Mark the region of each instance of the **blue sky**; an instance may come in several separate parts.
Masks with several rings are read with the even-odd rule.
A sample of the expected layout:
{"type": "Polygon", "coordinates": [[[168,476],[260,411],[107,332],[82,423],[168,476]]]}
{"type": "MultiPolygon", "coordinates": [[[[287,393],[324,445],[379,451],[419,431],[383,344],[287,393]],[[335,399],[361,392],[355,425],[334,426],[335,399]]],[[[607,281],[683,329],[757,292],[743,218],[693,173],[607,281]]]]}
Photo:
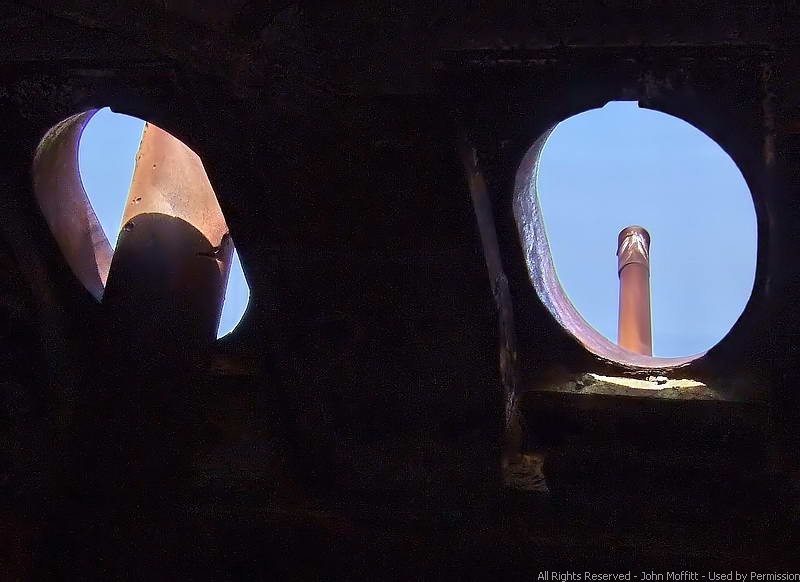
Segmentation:
{"type": "MultiPolygon", "coordinates": [[[[107,108],[96,113],[83,132],[79,148],[79,165],[82,182],[100,222],[110,242],[115,246],[134,169],[135,161],[144,126],[144,121],[125,115],[114,113],[107,108]]],[[[249,291],[238,256],[235,252],[218,333],[219,337],[231,331],[241,319],[249,299],[249,291]]]]}
{"type": "Polygon", "coordinates": [[[557,126],[543,149],[538,181],[540,201],[558,277],[571,300],[587,321],[612,341],[616,341],[618,286],[615,251],[618,232],[625,226],[639,224],[651,233],[651,285],[654,356],[684,356],[707,350],[722,339],[743,311],[754,283],[757,243],[756,216],[749,189],[734,162],[714,141],[686,122],[662,113],[639,108],[635,102],[611,102],[607,106],[571,117],[557,126]]]}

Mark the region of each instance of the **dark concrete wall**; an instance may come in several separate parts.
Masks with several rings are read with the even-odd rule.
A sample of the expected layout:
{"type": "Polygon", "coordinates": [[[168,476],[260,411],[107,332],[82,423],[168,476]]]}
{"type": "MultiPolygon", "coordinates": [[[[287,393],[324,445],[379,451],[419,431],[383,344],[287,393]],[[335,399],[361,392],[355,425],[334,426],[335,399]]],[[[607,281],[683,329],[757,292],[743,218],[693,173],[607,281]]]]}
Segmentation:
{"type": "Polygon", "coordinates": [[[798,465],[793,337],[800,322],[795,306],[797,226],[797,15],[779,5],[731,8],[725,3],[546,3],[513,12],[494,7],[226,3],[225,9],[176,3],[31,2],[2,4],[1,31],[17,41],[15,50],[0,50],[0,110],[6,131],[0,175],[1,311],[0,537],[5,571],[20,579],[162,577],[191,574],[216,578],[350,576],[411,578],[422,574],[535,575],[541,565],[695,564],[791,566],[798,465]],[[757,289],[735,332],[690,371],[718,388],[725,398],[697,403],[536,392],[572,382],[585,372],[629,374],[631,370],[594,357],[554,321],[530,285],[511,211],[514,173],[527,150],[554,122],[620,97],[680,116],[709,134],[736,159],[754,193],[760,231],[757,289]],[[30,171],[35,147],[48,129],[71,114],[106,105],[155,123],[184,141],[201,156],[238,248],[252,294],[249,310],[234,333],[211,345],[182,344],[155,333],[146,349],[133,321],[114,327],[109,305],[97,304],[69,270],[34,201],[30,171]],[[543,455],[551,494],[520,492],[503,485],[520,454],[543,455]],[[480,233],[463,159],[467,151],[486,186],[480,233]],[[485,253],[499,260],[503,278],[487,273],[485,253]],[[494,250],[482,247],[488,229],[498,236],[494,250]],[[173,353],[182,366],[163,362],[162,353],[173,353]],[[706,535],[709,524],[733,535],[706,535]]]}

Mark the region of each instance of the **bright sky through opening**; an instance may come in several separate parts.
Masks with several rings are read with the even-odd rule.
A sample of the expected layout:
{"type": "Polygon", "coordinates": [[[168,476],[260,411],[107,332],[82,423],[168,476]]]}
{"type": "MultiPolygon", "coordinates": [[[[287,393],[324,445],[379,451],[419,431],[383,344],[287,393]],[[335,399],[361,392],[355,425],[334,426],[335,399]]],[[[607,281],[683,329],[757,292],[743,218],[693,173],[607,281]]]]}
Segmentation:
{"type": "Polygon", "coordinates": [[[611,102],[607,106],[571,117],[558,125],[543,148],[538,179],[540,202],[556,269],[564,290],[585,319],[612,342],[617,340],[618,283],[615,252],[618,232],[627,225],[643,225],[651,234],[651,282],[654,355],[664,357],[692,355],[708,350],[726,335],[742,312],[750,296],[755,276],[757,237],[755,209],[745,179],[731,158],[710,138],[691,125],[675,117],[636,106],[636,102],[611,102]]]}
{"type": "MultiPolygon", "coordinates": [[[[130,116],[114,113],[106,107],[96,113],[84,130],[79,147],[79,167],[84,188],[109,241],[113,246],[116,242],[135,165],[135,158],[146,122],[130,116]]],[[[239,259],[238,254],[234,251],[221,319],[217,335],[221,337],[234,329],[244,314],[249,298],[249,291],[239,259]]]]}

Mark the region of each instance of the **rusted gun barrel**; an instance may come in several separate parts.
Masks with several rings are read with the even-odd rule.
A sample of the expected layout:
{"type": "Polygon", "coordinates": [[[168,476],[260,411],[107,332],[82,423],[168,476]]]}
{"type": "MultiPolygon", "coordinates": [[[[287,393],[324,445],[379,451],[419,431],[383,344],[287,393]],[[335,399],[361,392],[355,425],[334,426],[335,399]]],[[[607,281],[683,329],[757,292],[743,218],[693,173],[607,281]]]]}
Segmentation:
{"type": "Polygon", "coordinates": [[[109,313],[109,319],[122,343],[136,347],[137,358],[149,364],[156,361],[174,366],[180,362],[200,362],[205,349],[213,343],[221,312],[233,248],[225,220],[200,158],[185,144],[157,126],[147,123],[138,152],[122,227],[113,257],[103,302],[109,313]]]}
{"type": "Polygon", "coordinates": [[[617,253],[618,259],[618,273],[620,282],[619,299],[618,344],[626,350],[643,355],[652,355],[651,305],[650,300],[650,263],[649,258],[650,236],[645,228],[638,226],[628,226],[619,233],[617,253]]]}

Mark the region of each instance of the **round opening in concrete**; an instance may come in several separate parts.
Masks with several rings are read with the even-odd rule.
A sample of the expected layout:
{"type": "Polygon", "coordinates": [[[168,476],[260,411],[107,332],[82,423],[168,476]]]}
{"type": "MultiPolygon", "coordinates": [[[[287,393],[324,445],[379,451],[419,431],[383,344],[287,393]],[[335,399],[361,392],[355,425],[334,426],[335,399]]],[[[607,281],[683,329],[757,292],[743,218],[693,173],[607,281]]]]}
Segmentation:
{"type": "MultiPolygon", "coordinates": [[[[137,118],[115,113],[106,108],[76,115],[61,122],[47,134],[38,148],[33,170],[35,191],[40,207],[51,230],[73,272],[95,298],[102,301],[117,244],[132,228],[140,215],[158,216],[182,223],[210,248],[199,247],[195,255],[218,262],[224,299],[216,337],[229,333],[243,317],[249,298],[249,288],[236,252],[231,245],[232,256],[223,256],[230,237],[226,223],[199,158],[184,144],[166,132],[137,118]]],[[[183,252],[190,252],[188,245],[183,252]]]]}
{"type": "Polygon", "coordinates": [[[716,142],[684,120],[656,111],[641,108],[634,102],[612,102],[604,107],[569,117],[539,139],[526,156],[517,175],[515,215],[525,249],[528,269],[537,292],[554,317],[591,351],[609,359],[644,367],[678,365],[700,356],[724,338],[741,316],[752,292],[756,268],[757,238],[756,214],[750,190],[735,163],[716,142]],[[620,267],[617,254],[618,236],[625,227],[642,225],[650,235],[649,276],[652,317],[652,357],[643,349],[634,353],[617,345],[620,328],[620,267]]]}

